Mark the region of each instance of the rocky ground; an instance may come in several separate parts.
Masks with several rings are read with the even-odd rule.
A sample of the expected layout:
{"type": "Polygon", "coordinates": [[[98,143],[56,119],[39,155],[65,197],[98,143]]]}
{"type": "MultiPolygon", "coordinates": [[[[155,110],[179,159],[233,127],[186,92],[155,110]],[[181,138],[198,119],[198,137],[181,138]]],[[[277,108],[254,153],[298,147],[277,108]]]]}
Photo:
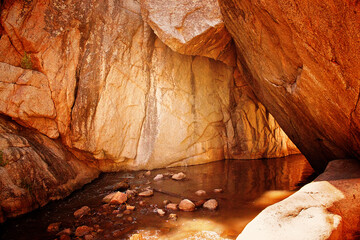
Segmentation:
{"type": "MultiPolygon", "coordinates": [[[[140,180],[140,184],[136,184],[128,178],[126,178],[112,186],[112,192],[105,196],[102,200],[103,204],[95,208],[84,206],[80,208],[73,213],[73,227],[68,227],[62,226],[62,222],[57,222],[51,223],[46,230],[53,235],[54,239],[64,240],[73,239],[83,239],[87,240],[98,239],[113,239],[126,238],[135,228],[133,224],[138,220],[135,211],[140,212],[147,211],[151,212],[155,215],[162,217],[162,221],[169,226],[161,229],[160,232],[170,231],[171,226],[177,226],[174,222],[178,220],[178,211],[191,212],[201,209],[205,209],[209,211],[216,211],[219,205],[217,200],[209,197],[205,190],[199,190],[195,192],[192,199],[183,199],[179,196],[164,191],[160,188],[155,188],[150,185],[152,181],[165,183],[164,180],[181,181],[186,181],[186,175],[182,172],[175,173],[169,172],[158,174],[154,177],[150,170],[135,177],[140,180]],[[153,198],[154,194],[161,193],[164,198],[162,204],[151,204],[149,198],[153,198]],[[180,200],[174,202],[165,197],[167,195],[171,198],[177,198],[180,200]]],[[[130,236],[130,239],[144,239],[143,233],[135,233],[130,236]]],[[[222,189],[214,189],[213,192],[221,198],[222,189]]]]}

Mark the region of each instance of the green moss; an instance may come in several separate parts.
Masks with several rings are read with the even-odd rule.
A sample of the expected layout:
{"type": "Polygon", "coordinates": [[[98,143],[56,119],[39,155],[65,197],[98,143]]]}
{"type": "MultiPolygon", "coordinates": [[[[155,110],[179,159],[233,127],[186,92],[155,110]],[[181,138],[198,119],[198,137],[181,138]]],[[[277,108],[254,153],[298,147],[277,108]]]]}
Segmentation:
{"type": "Polygon", "coordinates": [[[8,163],[8,161],[4,160],[3,155],[3,153],[1,149],[0,152],[0,167],[5,167],[8,163]]]}
{"type": "Polygon", "coordinates": [[[33,69],[33,64],[31,60],[31,56],[29,55],[25,52],[24,51],[24,56],[22,58],[21,63],[21,67],[25,69],[33,69]]]}

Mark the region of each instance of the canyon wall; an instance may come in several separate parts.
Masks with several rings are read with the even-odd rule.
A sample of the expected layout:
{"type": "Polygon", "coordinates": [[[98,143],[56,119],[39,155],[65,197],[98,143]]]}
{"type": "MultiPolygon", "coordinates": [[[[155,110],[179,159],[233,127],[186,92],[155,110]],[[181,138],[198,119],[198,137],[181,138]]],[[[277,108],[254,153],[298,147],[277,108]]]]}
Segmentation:
{"type": "MultiPolygon", "coordinates": [[[[280,128],[274,119],[258,101],[248,86],[242,82],[239,72],[234,72],[235,56],[234,45],[224,26],[218,5],[209,5],[213,10],[215,23],[206,25],[209,21],[205,19],[197,22],[203,27],[188,38],[186,44],[180,43],[173,47],[177,53],[161,42],[147,23],[143,21],[142,12],[150,22],[154,11],[146,11],[146,0],[141,4],[136,1],[73,1],[65,4],[61,1],[40,2],[34,1],[5,1],[2,7],[1,22],[0,59],[1,83],[3,87],[0,111],[24,126],[35,129],[53,139],[59,138],[79,159],[90,161],[100,169],[106,171],[125,169],[139,169],[203,163],[228,158],[249,158],[278,157],[298,152],[296,148],[280,128]],[[208,41],[213,37],[224,36],[221,41],[208,41]],[[194,39],[202,43],[191,49],[194,39]]],[[[184,33],[190,33],[189,26],[183,26],[184,33]]],[[[153,25],[154,31],[161,31],[153,25]]]]}
{"type": "Polygon", "coordinates": [[[21,214],[43,205],[50,200],[66,196],[75,189],[97,177],[99,171],[114,171],[126,169],[148,169],[172,166],[198,164],[224,159],[239,159],[279,157],[299,152],[262,104],[257,99],[248,85],[244,83],[240,71],[234,70],[235,58],[234,43],[226,30],[216,1],[209,1],[207,8],[213,12],[213,22],[200,17],[207,15],[195,4],[203,4],[189,1],[187,7],[194,10],[193,21],[184,10],[176,21],[184,22],[180,30],[176,23],[168,35],[156,26],[167,19],[156,18],[161,22],[153,22],[155,10],[147,7],[149,2],[132,0],[116,1],[59,1],[8,1],[1,1],[0,42],[0,111],[2,118],[0,179],[1,183],[0,220],[21,214]],[[178,41],[170,35],[179,30],[186,35],[185,41],[178,41]],[[190,27],[197,27],[194,33],[190,27]]]}
{"type": "Polygon", "coordinates": [[[304,1],[292,0],[288,1],[272,0],[268,1],[232,0],[219,0],[226,26],[234,39],[237,50],[237,64],[244,79],[251,87],[259,99],[274,116],[284,130],[299,148],[318,172],[323,171],[328,161],[341,158],[358,158],[360,153],[360,145],[359,110],[358,106],[360,86],[360,46],[359,42],[360,30],[360,6],[357,1],[330,0],[326,1],[304,1]]]}

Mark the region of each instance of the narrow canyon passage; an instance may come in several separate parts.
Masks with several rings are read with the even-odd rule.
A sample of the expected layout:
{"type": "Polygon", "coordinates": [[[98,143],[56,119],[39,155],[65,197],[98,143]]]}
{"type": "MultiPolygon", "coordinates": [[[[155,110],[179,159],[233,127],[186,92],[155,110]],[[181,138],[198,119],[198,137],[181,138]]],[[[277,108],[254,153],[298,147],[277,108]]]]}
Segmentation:
{"type": "Polygon", "coordinates": [[[176,239],[299,240],[347,240],[360,239],[360,32],[360,4],[358,0],[137,0],[0,0],[0,239],[56,239],[60,240],[125,239],[176,239]],[[173,202],[165,206],[164,200],[173,202]]]}
{"type": "Polygon", "coordinates": [[[249,222],[264,208],[289,196],[301,186],[313,179],[313,170],[302,155],[293,155],[285,158],[254,160],[226,160],[202,165],[161,169],[153,170],[149,176],[143,171],[111,173],[102,174],[98,179],[77,191],[64,200],[53,202],[42,208],[31,213],[18,218],[9,220],[0,227],[0,239],[15,240],[38,239],[57,239],[56,233],[68,228],[74,234],[77,227],[85,225],[94,229],[91,234],[96,239],[127,239],[135,233],[141,233],[144,239],[172,239],[176,240],[189,239],[235,239],[244,227],[249,222]],[[136,207],[128,214],[124,214],[119,205],[112,206],[102,203],[102,199],[114,190],[121,181],[127,181],[130,189],[135,190],[139,193],[148,186],[154,191],[154,195],[149,197],[142,197],[138,196],[128,199],[126,204],[136,207]],[[219,205],[216,210],[209,210],[200,206],[193,212],[166,209],[164,204],[165,200],[178,204],[182,199],[190,199],[195,203],[203,200],[216,199],[219,205]],[[80,219],[74,217],[74,212],[84,206],[88,206],[92,210],[80,219]],[[50,223],[62,222],[59,230],[52,233],[45,231],[50,223]],[[186,173],[186,178],[180,181],[172,180],[169,176],[180,172],[186,173]],[[165,175],[162,180],[153,180],[157,174],[165,175]],[[205,190],[206,194],[199,196],[194,193],[199,190],[205,190]],[[157,209],[162,209],[166,212],[163,217],[158,214],[157,209]],[[176,214],[177,220],[171,219],[171,214],[176,214]],[[222,189],[222,192],[214,192],[214,189],[222,189]]]}

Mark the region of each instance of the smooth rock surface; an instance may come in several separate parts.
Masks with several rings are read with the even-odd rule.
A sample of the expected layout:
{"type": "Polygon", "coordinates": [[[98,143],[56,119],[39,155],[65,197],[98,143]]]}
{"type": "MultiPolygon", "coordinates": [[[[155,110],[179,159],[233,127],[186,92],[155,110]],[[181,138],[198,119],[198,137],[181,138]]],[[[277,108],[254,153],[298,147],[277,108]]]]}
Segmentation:
{"type": "Polygon", "coordinates": [[[171,0],[167,1],[165,5],[163,1],[157,0],[141,0],[142,15],[144,19],[151,27],[159,38],[174,51],[182,54],[191,55],[204,56],[222,61],[231,66],[235,66],[235,49],[230,35],[225,28],[219,5],[217,0],[209,0],[197,1],[187,0],[183,1],[171,0]]]}
{"type": "Polygon", "coordinates": [[[220,5],[226,26],[233,38],[237,49],[238,66],[242,77],[251,87],[259,99],[276,119],[280,125],[311,163],[315,170],[322,172],[329,161],[334,159],[360,157],[360,108],[358,107],[360,83],[360,46],[359,42],[360,28],[360,5],[355,1],[330,0],[324,1],[291,0],[287,1],[276,0],[262,1],[240,0],[219,0],[220,5]]]}
{"type": "Polygon", "coordinates": [[[312,182],[304,186],[300,190],[284,200],[268,207],[264,210],[252,221],[248,224],[236,240],[249,239],[267,239],[271,240],[280,239],[302,239],[337,240],[358,239],[360,236],[359,230],[360,224],[359,211],[360,213],[360,203],[358,199],[360,198],[360,164],[355,160],[344,159],[331,161],[324,172],[312,182]]]}

